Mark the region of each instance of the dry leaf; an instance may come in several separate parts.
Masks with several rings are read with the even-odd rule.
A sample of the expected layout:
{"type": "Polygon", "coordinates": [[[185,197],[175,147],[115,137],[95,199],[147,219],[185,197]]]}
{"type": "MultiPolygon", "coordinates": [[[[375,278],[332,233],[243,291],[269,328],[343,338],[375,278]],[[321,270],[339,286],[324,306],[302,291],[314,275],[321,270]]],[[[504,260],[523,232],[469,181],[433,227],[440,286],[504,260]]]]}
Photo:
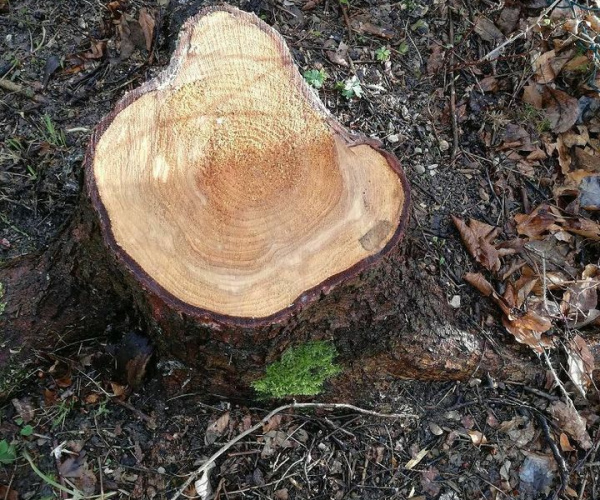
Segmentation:
{"type": "Polygon", "coordinates": [[[561,401],[554,401],[550,407],[550,412],[553,417],[558,420],[559,427],[576,440],[582,448],[586,450],[592,448],[592,441],[586,429],[586,422],[572,405],[568,405],[561,401]]]}
{"type": "Polygon", "coordinates": [[[427,74],[431,76],[439,72],[444,66],[444,57],[445,53],[442,46],[438,44],[432,44],[431,49],[431,53],[427,61],[427,74]]]}
{"type": "Polygon", "coordinates": [[[216,420],[210,424],[207,428],[205,436],[205,443],[208,445],[213,444],[224,432],[228,427],[230,419],[230,415],[229,412],[226,412],[216,420]]]}
{"type": "Polygon", "coordinates": [[[568,363],[568,372],[569,376],[584,398],[587,390],[592,382],[592,376],[595,366],[595,362],[594,357],[584,339],[580,335],[575,335],[569,343],[567,347],[568,363]]]}
{"type": "Polygon", "coordinates": [[[466,281],[479,291],[482,295],[486,296],[490,296],[495,293],[493,287],[484,277],[481,273],[466,273],[463,278],[466,281]]]}
{"type": "Polygon", "coordinates": [[[263,438],[265,442],[264,446],[261,452],[261,457],[264,458],[268,457],[274,454],[277,449],[282,448],[287,448],[292,446],[291,441],[287,438],[289,437],[287,433],[281,431],[273,430],[264,434],[263,438]]]}
{"type": "Polygon", "coordinates": [[[273,430],[278,430],[282,420],[282,415],[279,414],[274,416],[266,422],[263,426],[263,433],[265,434],[273,430]]]}
{"type": "Polygon", "coordinates": [[[579,115],[579,109],[578,100],[559,90],[546,87],[543,96],[543,104],[547,118],[550,122],[550,126],[553,132],[560,133],[568,131],[575,123],[579,115]]]}
{"type": "Polygon", "coordinates": [[[482,39],[488,42],[496,42],[500,41],[504,39],[504,35],[496,26],[492,21],[485,17],[479,17],[476,22],[474,30],[482,39]]]}
{"type": "Polygon", "coordinates": [[[520,311],[516,310],[517,314],[513,314],[503,317],[503,323],[505,327],[515,338],[518,342],[530,346],[536,353],[542,353],[545,348],[553,348],[554,344],[553,340],[542,335],[552,327],[551,321],[531,310],[521,315],[520,311]]]}
{"type": "Polygon", "coordinates": [[[546,84],[552,82],[560,73],[563,68],[573,56],[573,51],[568,51],[558,56],[554,49],[543,54],[531,62],[535,73],[535,80],[539,83],[546,84]]]}
{"type": "Polygon", "coordinates": [[[560,445],[563,452],[568,451],[575,451],[575,449],[571,445],[568,437],[565,433],[561,433],[559,439],[560,445]]]}
{"type": "Polygon", "coordinates": [[[200,498],[202,500],[207,500],[212,497],[212,487],[210,481],[210,473],[215,464],[211,464],[194,483],[194,488],[196,493],[200,498]]]}
{"type": "Polygon", "coordinates": [[[113,394],[114,397],[120,397],[127,394],[127,386],[119,384],[114,382],[110,382],[111,387],[113,394]]]}
{"type": "Polygon", "coordinates": [[[326,53],[329,60],[335,64],[346,67],[349,65],[347,59],[348,45],[341,41],[339,45],[335,51],[331,50],[327,50],[326,53]]]}
{"type": "Polygon", "coordinates": [[[553,81],[557,76],[554,69],[550,63],[550,61],[556,57],[556,54],[554,50],[551,50],[535,58],[532,62],[532,67],[535,74],[535,78],[536,82],[541,83],[549,83],[553,81]]]}
{"type": "Polygon", "coordinates": [[[518,416],[508,421],[504,421],[499,424],[498,430],[507,434],[517,447],[521,448],[528,444],[535,436],[536,432],[535,428],[532,422],[527,420],[524,417],[518,416]]]}
{"type": "Polygon", "coordinates": [[[275,500],[288,500],[289,498],[288,488],[279,489],[279,490],[274,491],[274,496],[275,500]]]}
{"type": "Polygon", "coordinates": [[[474,445],[478,446],[487,443],[487,438],[480,431],[474,430],[469,430],[468,433],[474,445]]]}
{"type": "Polygon", "coordinates": [[[436,497],[440,494],[441,486],[439,479],[439,471],[435,467],[431,466],[425,470],[421,472],[421,486],[424,492],[432,497],[436,497]]]}
{"type": "Polygon", "coordinates": [[[593,280],[580,280],[569,284],[563,296],[561,304],[561,310],[570,324],[580,323],[587,318],[591,310],[595,310],[598,303],[598,298],[597,289],[600,282],[593,280]]]}
{"type": "Polygon", "coordinates": [[[145,40],[146,49],[150,52],[154,37],[154,31],[156,22],[154,16],[145,8],[141,8],[139,14],[138,21],[143,33],[145,40]]]}
{"type": "Polygon", "coordinates": [[[503,297],[499,296],[490,283],[480,273],[466,273],[463,279],[476,288],[485,296],[491,296],[504,314],[502,321],[507,331],[513,335],[518,342],[528,345],[535,351],[539,353],[543,352],[543,348],[550,348],[555,346],[552,340],[542,335],[552,327],[551,321],[532,310],[529,310],[524,313],[515,307],[518,300],[518,296],[512,285],[506,289],[510,291],[503,297]]]}
{"type": "Polygon", "coordinates": [[[496,237],[499,230],[487,224],[471,219],[468,226],[459,218],[452,216],[452,219],[459,232],[465,246],[469,252],[482,266],[491,271],[499,271],[501,264],[498,251],[491,243],[496,237]]]}
{"type": "Polygon", "coordinates": [[[415,466],[419,464],[427,454],[429,450],[426,448],[424,448],[417,453],[415,457],[408,461],[405,466],[405,469],[412,470],[415,466]]]}
{"type": "Polygon", "coordinates": [[[518,23],[521,11],[521,7],[517,4],[509,7],[505,6],[502,10],[496,22],[497,25],[504,35],[507,35],[514,31],[518,23]]]}
{"type": "Polygon", "coordinates": [[[373,24],[364,17],[356,17],[352,19],[351,24],[352,29],[360,33],[365,33],[386,39],[392,39],[395,34],[393,30],[388,28],[373,24]]]}
{"type": "Polygon", "coordinates": [[[514,219],[517,224],[517,230],[518,234],[526,236],[533,240],[537,240],[542,239],[545,234],[550,231],[557,231],[561,229],[556,223],[558,212],[554,207],[544,204],[542,204],[529,214],[515,214],[514,219]]]}
{"type": "Polygon", "coordinates": [[[542,95],[537,84],[531,84],[524,87],[524,90],[522,98],[524,102],[532,106],[537,109],[542,109],[543,105],[542,106],[543,100],[542,95]]]}
{"type": "Polygon", "coordinates": [[[493,76],[489,76],[484,78],[478,82],[478,86],[481,91],[486,92],[496,92],[498,89],[498,82],[497,78],[493,76]]]}
{"type": "Polygon", "coordinates": [[[32,405],[28,399],[24,398],[20,400],[14,397],[11,402],[19,415],[26,424],[32,421],[35,416],[35,412],[32,405]]]}
{"type": "Polygon", "coordinates": [[[69,457],[59,465],[58,469],[61,477],[70,479],[76,486],[80,490],[85,494],[90,495],[94,493],[97,481],[96,477],[92,470],[89,467],[85,458],[85,452],[81,451],[78,457],[69,457]]]}

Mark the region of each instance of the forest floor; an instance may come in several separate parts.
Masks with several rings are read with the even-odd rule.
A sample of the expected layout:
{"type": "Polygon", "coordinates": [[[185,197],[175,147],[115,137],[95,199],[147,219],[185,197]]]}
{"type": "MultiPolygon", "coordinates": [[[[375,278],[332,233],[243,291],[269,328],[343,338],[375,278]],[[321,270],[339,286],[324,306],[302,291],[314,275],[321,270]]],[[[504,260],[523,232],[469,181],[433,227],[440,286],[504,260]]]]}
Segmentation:
{"type": "MultiPolygon", "coordinates": [[[[205,475],[191,476],[211,455],[264,418],[277,403],[245,404],[187,393],[168,395],[160,384],[160,370],[151,367],[142,386],[131,391],[110,371],[112,344],[123,331],[38,353],[39,364],[0,404],[0,500],[67,498],[173,498],[188,478],[194,479],[183,494],[198,498],[333,499],[472,499],[600,498],[600,396],[592,380],[593,360],[585,338],[598,324],[600,169],[600,48],[600,15],[590,2],[427,0],[238,0],[229,3],[254,12],[283,34],[302,73],[337,119],[350,129],[379,139],[400,158],[410,180],[414,201],[408,245],[416,245],[428,256],[421,262],[423,272],[437,275],[452,306],[482,325],[504,324],[504,331],[494,342],[521,342],[546,369],[547,379],[535,388],[481,376],[462,383],[398,381],[383,392],[375,391],[367,407],[378,415],[347,407],[286,408],[226,449],[205,475]]],[[[45,248],[69,222],[81,194],[83,157],[92,129],[125,93],[158,73],[168,61],[181,23],[202,6],[218,3],[181,0],[0,0],[0,258],[2,263],[45,248]]],[[[4,292],[0,282],[0,315],[4,292]]]]}

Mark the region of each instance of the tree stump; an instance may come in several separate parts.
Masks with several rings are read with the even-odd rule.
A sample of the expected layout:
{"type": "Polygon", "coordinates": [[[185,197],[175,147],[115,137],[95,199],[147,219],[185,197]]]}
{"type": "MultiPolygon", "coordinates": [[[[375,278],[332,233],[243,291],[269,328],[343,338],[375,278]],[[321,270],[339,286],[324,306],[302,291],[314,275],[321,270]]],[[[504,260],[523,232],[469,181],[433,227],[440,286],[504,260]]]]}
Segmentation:
{"type": "Polygon", "coordinates": [[[354,275],[390,251],[403,235],[408,217],[409,193],[407,182],[397,160],[367,139],[351,137],[332,117],[302,79],[281,36],[256,17],[235,9],[211,9],[190,20],[184,27],[170,66],[162,75],[128,95],[100,125],[93,137],[87,160],[87,181],[94,208],[98,211],[105,240],[143,288],[151,290],[172,309],[206,321],[246,326],[280,323],[349,276],[354,275]]]}
{"type": "Polygon", "coordinates": [[[87,194],[72,224],[48,252],[10,263],[0,274],[6,290],[4,315],[0,315],[0,367],[16,367],[30,349],[42,349],[57,341],[102,333],[109,326],[139,323],[154,343],[169,391],[190,390],[230,397],[252,397],[251,384],[291,346],[321,339],[334,343],[343,372],[327,384],[324,399],[354,401],[365,399],[391,379],[462,380],[487,374],[527,382],[542,374],[538,360],[515,343],[492,342],[469,319],[452,311],[438,282],[418,266],[421,251],[411,243],[418,237],[409,234],[403,246],[397,245],[408,228],[410,189],[396,157],[382,150],[378,141],[350,134],[331,116],[300,75],[281,36],[253,15],[223,7],[206,9],[185,24],[170,66],[158,77],[125,96],[95,130],[85,160],[87,194]]]}

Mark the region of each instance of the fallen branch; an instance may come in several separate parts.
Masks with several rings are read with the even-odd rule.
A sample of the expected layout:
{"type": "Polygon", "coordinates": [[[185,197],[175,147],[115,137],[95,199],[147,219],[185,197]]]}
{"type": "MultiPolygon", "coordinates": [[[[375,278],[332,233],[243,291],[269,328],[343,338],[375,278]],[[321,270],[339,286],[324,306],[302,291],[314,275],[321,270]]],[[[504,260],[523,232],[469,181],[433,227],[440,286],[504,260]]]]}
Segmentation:
{"type": "Polygon", "coordinates": [[[174,495],[170,500],[177,500],[189,486],[193,482],[203,474],[207,473],[214,465],[215,461],[228,450],[242,439],[256,431],[270,420],[274,416],[283,411],[292,409],[313,408],[330,409],[334,410],[345,409],[359,413],[380,418],[390,418],[394,419],[403,418],[417,418],[417,415],[406,413],[401,413],[385,414],[361,408],[350,404],[334,403],[291,403],[293,404],[284,405],[273,410],[256,424],[238,435],[224,445],[204,462],[197,470],[193,472],[174,495]]]}

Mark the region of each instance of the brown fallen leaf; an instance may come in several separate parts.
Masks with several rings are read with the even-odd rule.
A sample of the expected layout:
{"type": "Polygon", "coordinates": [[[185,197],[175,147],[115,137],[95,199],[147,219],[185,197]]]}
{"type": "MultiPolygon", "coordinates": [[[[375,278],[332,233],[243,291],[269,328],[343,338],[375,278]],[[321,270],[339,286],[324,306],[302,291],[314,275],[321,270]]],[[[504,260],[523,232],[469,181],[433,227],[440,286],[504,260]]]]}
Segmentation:
{"type": "Polygon", "coordinates": [[[575,451],[575,449],[571,445],[568,437],[565,433],[561,433],[559,439],[560,444],[562,452],[575,451]]]}
{"type": "Polygon", "coordinates": [[[499,87],[498,81],[496,77],[492,76],[488,76],[479,81],[477,85],[481,91],[493,93],[497,91],[499,87]]]}
{"type": "Polygon", "coordinates": [[[274,496],[275,500],[288,500],[289,498],[288,488],[279,489],[279,490],[274,491],[274,496]]]}
{"type": "Polygon", "coordinates": [[[532,61],[532,67],[535,74],[535,78],[536,82],[541,83],[548,83],[553,82],[557,75],[554,69],[550,63],[556,56],[556,52],[553,50],[544,53],[539,56],[532,61]]]}
{"type": "Polygon", "coordinates": [[[125,60],[129,58],[133,53],[135,49],[135,45],[132,41],[130,37],[131,35],[131,31],[129,27],[129,24],[126,19],[125,15],[122,15],[118,24],[117,25],[117,32],[119,35],[119,41],[118,45],[120,58],[121,60],[125,60]]]}
{"type": "Polygon", "coordinates": [[[543,54],[533,61],[532,64],[535,74],[535,79],[538,83],[545,84],[551,83],[560,73],[564,67],[574,55],[573,51],[569,50],[558,55],[554,49],[543,54]]]}
{"type": "Polygon", "coordinates": [[[278,430],[280,426],[282,420],[282,416],[283,415],[279,414],[274,416],[266,422],[263,426],[262,430],[264,434],[265,434],[273,430],[278,430]]]}
{"type": "Polygon", "coordinates": [[[261,458],[265,458],[270,456],[274,454],[278,448],[288,448],[292,446],[292,442],[288,439],[289,437],[286,432],[276,430],[272,430],[264,434],[263,437],[265,443],[263,448],[261,452],[261,458]]]}
{"type": "MultiPolygon", "coordinates": [[[[346,67],[350,65],[347,60],[348,45],[341,41],[339,45],[335,50],[326,50],[326,54],[329,60],[335,64],[346,67]]],[[[328,45],[327,43],[323,46],[325,47],[328,45]]]]}
{"type": "Polygon", "coordinates": [[[360,33],[364,33],[376,36],[382,38],[387,39],[391,39],[395,36],[395,32],[392,29],[377,25],[374,24],[368,20],[364,17],[356,17],[352,19],[351,24],[352,29],[360,33]]]}
{"type": "Polygon", "coordinates": [[[141,8],[139,14],[138,21],[143,33],[145,40],[146,48],[149,52],[151,50],[154,37],[154,33],[155,27],[156,22],[153,14],[149,10],[145,8],[141,8]]]}
{"type": "Polygon", "coordinates": [[[505,36],[513,32],[517,26],[521,11],[521,7],[517,4],[514,4],[510,6],[505,6],[501,11],[496,23],[498,27],[505,36]]]}
{"type": "Polygon", "coordinates": [[[483,295],[491,297],[503,312],[502,322],[507,331],[512,334],[517,341],[531,347],[535,352],[540,353],[546,348],[551,348],[555,346],[553,340],[542,334],[548,331],[552,326],[551,321],[532,310],[524,312],[515,307],[516,296],[514,292],[507,294],[508,298],[514,302],[510,303],[506,297],[502,297],[494,290],[492,285],[479,273],[466,273],[463,279],[479,290],[483,295]]]}
{"type": "Polygon", "coordinates": [[[492,21],[487,18],[482,16],[477,19],[474,30],[482,39],[488,42],[496,42],[500,41],[504,39],[504,35],[496,26],[492,21]]]}
{"type": "Polygon", "coordinates": [[[308,0],[304,5],[302,8],[302,10],[306,11],[315,9],[318,5],[322,3],[323,0],[308,0]]]}
{"type": "Polygon", "coordinates": [[[228,428],[230,419],[230,415],[228,411],[227,411],[214,421],[208,426],[205,435],[205,444],[210,445],[214,443],[224,432],[228,428]]]}
{"type": "Polygon", "coordinates": [[[545,110],[546,117],[550,123],[551,130],[556,133],[560,133],[568,131],[575,123],[579,114],[578,100],[562,91],[548,87],[546,87],[543,94],[543,106],[545,110]]]}
{"type": "Polygon", "coordinates": [[[34,419],[35,415],[35,411],[29,399],[27,398],[22,398],[21,400],[14,398],[11,402],[16,411],[26,425],[34,419]]]}
{"type": "Polygon", "coordinates": [[[597,309],[598,301],[598,294],[597,292],[600,282],[596,280],[579,280],[574,282],[569,283],[566,289],[561,302],[561,311],[564,315],[567,321],[572,324],[580,323],[586,319],[591,310],[597,309]]]}
{"type": "Polygon", "coordinates": [[[497,236],[499,229],[470,218],[468,227],[460,218],[452,216],[452,219],[458,231],[465,246],[474,259],[487,269],[491,271],[499,271],[501,266],[499,251],[494,246],[492,242],[497,236]]]}
{"type": "Polygon", "coordinates": [[[488,441],[485,435],[479,431],[475,430],[470,430],[468,431],[469,437],[470,437],[472,442],[475,446],[479,446],[483,444],[486,444],[488,441]]]}
{"type": "Polygon", "coordinates": [[[562,430],[572,437],[578,442],[582,449],[587,450],[592,447],[592,441],[586,429],[586,422],[572,405],[569,405],[561,401],[554,401],[550,407],[550,413],[558,422],[558,424],[562,430]]]}
{"type": "Polygon", "coordinates": [[[585,397],[587,390],[592,382],[592,376],[595,366],[595,362],[594,357],[584,339],[580,335],[575,335],[566,348],[568,359],[568,373],[570,378],[583,396],[585,397]]]}
{"type": "Polygon", "coordinates": [[[514,337],[518,342],[529,346],[536,352],[541,354],[545,348],[554,348],[554,342],[552,339],[542,335],[552,327],[551,321],[546,318],[541,316],[534,311],[530,310],[524,313],[518,312],[503,317],[503,323],[505,327],[514,337]]]}
{"type": "Polygon", "coordinates": [[[444,57],[445,53],[442,46],[438,44],[432,44],[431,49],[431,53],[427,61],[427,74],[431,76],[439,72],[444,66],[444,57]]]}
{"type": "Polygon", "coordinates": [[[481,273],[466,273],[463,278],[466,281],[479,291],[482,295],[487,296],[491,296],[496,293],[491,284],[485,279],[481,273]]]}
{"type": "Polygon", "coordinates": [[[95,491],[97,479],[94,473],[90,468],[85,457],[85,451],[81,451],[78,456],[66,458],[58,467],[59,473],[61,477],[70,479],[76,486],[80,490],[87,495],[92,495],[95,491]]]}
{"type": "Polygon", "coordinates": [[[556,208],[546,204],[540,205],[529,214],[515,214],[514,219],[517,224],[517,233],[528,237],[533,240],[543,239],[546,233],[560,230],[560,226],[556,223],[559,213],[556,208]]]}
{"type": "Polygon", "coordinates": [[[425,470],[421,472],[421,485],[423,492],[433,497],[437,497],[441,490],[441,485],[439,479],[439,472],[437,468],[430,466],[425,470]]]}
{"type": "Polygon", "coordinates": [[[543,101],[542,94],[539,89],[540,86],[536,84],[531,84],[524,87],[523,92],[522,98],[524,102],[531,105],[536,109],[542,109],[543,105],[542,106],[543,101]]]}

